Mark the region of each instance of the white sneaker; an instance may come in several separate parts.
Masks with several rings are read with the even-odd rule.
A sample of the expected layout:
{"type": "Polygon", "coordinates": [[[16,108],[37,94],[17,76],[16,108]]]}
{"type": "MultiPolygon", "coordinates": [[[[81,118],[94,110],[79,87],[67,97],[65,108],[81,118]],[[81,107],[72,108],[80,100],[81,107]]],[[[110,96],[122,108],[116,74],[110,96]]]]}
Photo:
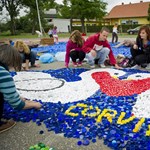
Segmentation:
{"type": "Polygon", "coordinates": [[[138,65],[134,65],[136,66],[131,67],[131,69],[140,69],[140,66],[138,65]]]}
{"type": "Polygon", "coordinates": [[[95,68],[95,65],[91,65],[90,68],[95,68]]]}
{"type": "Polygon", "coordinates": [[[147,65],[146,69],[150,69],[150,63],[148,64],[147,65]]]}
{"type": "Polygon", "coordinates": [[[103,68],[107,67],[103,64],[100,64],[101,69],[102,68],[103,68]]]}

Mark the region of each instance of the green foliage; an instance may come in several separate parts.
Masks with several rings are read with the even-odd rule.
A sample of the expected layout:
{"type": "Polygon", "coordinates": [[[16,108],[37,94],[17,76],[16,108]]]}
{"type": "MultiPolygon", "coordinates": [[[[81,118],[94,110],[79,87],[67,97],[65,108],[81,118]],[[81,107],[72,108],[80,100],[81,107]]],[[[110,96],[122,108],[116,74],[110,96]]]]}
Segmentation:
{"type": "Polygon", "coordinates": [[[55,0],[43,0],[43,8],[46,8],[44,9],[49,10],[51,8],[55,8],[57,6],[57,2],[56,4],[55,0]]]}
{"type": "MultiPolygon", "coordinates": [[[[15,35],[20,32],[16,32],[16,30],[25,30],[23,31],[27,32],[31,31],[33,35],[35,32],[35,30],[39,30],[39,26],[37,12],[36,1],[34,0],[0,0],[0,11],[2,11],[5,7],[10,17],[10,21],[8,22],[10,31],[12,35],[15,35]],[[19,17],[19,12],[22,7],[25,7],[29,9],[29,11],[26,16],[25,19],[21,17],[20,19],[17,19],[18,15],[19,17]]],[[[52,8],[58,4],[54,2],[56,1],[54,0],[38,0],[39,7],[41,19],[42,25],[45,26],[46,22],[44,18],[44,10],[47,9],[52,8]]]]}
{"type": "MultiPolygon", "coordinates": [[[[132,28],[136,28],[137,26],[141,26],[139,24],[137,25],[119,25],[118,27],[119,33],[127,33],[127,30],[132,28]]],[[[101,28],[103,27],[105,26],[103,26],[101,25],[97,26],[86,26],[86,29],[87,33],[93,33],[100,32],[101,28]]],[[[78,31],[82,32],[82,27],[80,26],[74,26],[73,25],[72,30],[80,30],[78,31]]],[[[112,31],[113,25],[106,25],[105,28],[106,26],[110,31],[111,33],[112,31]]]]}
{"type": "Polygon", "coordinates": [[[147,20],[149,21],[149,25],[150,23],[150,5],[149,3],[148,14],[147,20]]]}
{"type": "Polygon", "coordinates": [[[71,18],[71,13],[70,15],[71,11],[69,3],[69,0],[63,0],[63,5],[59,5],[58,3],[59,8],[58,13],[59,11],[58,16],[58,18],[63,18],[67,19],[71,18]]]}
{"type": "Polygon", "coordinates": [[[103,19],[100,17],[103,17],[105,15],[106,3],[104,3],[104,2],[100,0],[101,1],[97,0],[92,0],[94,1],[86,0],[81,1],[75,0],[71,0],[72,2],[72,11],[74,14],[73,13],[73,18],[76,17],[74,18],[79,18],[81,20],[82,28],[82,32],[85,32],[84,21],[86,19],[103,19]]]}
{"type": "Polygon", "coordinates": [[[0,23],[0,32],[3,32],[8,31],[9,27],[9,24],[7,23],[0,23]]]}
{"type": "Polygon", "coordinates": [[[104,16],[106,12],[105,13],[107,3],[106,3],[101,0],[81,0],[83,1],[75,0],[70,0],[72,13],[73,17],[74,18],[83,19],[87,18],[85,19],[91,19],[100,18],[100,16],[104,16]]]}
{"type": "Polygon", "coordinates": [[[18,15],[21,7],[22,5],[22,0],[1,0],[0,3],[0,11],[2,11],[5,7],[10,17],[10,30],[12,35],[16,34],[15,31],[15,19],[18,15]]]}
{"type": "Polygon", "coordinates": [[[81,28],[82,32],[85,32],[85,28],[84,23],[85,19],[90,20],[88,19],[92,19],[101,20],[106,13],[106,7],[107,3],[103,2],[103,0],[64,0],[63,2],[63,6],[61,6],[60,11],[62,18],[79,19],[81,20],[82,27],[81,28]]]}
{"type": "Polygon", "coordinates": [[[1,0],[0,3],[0,11],[2,11],[5,7],[8,12],[11,18],[12,17],[16,17],[19,13],[19,11],[22,5],[22,0],[1,0]]]}
{"type": "Polygon", "coordinates": [[[70,11],[70,7],[66,6],[63,6],[60,11],[61,15],[60,18],[62,18],[69,19],[71,16],[70,11]]]}
{"type": "Polygon", "coordinates": [[[99,32],[100,32],[100,31],[102,27],[103,26],[87,26],[87,32],[91,33],[96,32],[94,33],[99,32]]]}
{"type": "MultiPolygon", "coordinates": [[[[40,30],[38,17],[37,12],[37,8],[36,1],[34,0],[23,0],[23,5],[27,7],[28,9],[29,7],[29,11],[27,15],[28,20],[27,18],[29,25],[28,23],[28,27],[25,28],[25,31],[28,32],[29,32],[29,31],[33,33],[31,34],[35,34],[35,30],[40,30]]],[[[47,22],[46,21],[44,18],[45,18],[44,10],[49,9],[56,5],[57,4],[53,1],[55,0],[37,0],[38,4],[38,6],[40,14],[40,18],[42,25],[43,29],[45,27],[47,22]]]]}

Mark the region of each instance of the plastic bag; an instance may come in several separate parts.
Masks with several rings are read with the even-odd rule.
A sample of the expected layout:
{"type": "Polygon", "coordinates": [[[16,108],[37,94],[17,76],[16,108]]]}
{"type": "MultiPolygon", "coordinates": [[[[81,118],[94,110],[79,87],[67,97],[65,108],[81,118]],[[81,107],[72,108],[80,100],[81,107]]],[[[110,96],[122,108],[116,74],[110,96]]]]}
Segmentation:
{"type": "Polygon", "coordinates": [[[39,57],[39,60],[43,63],[52,63],[54,60],[54,58],[52,54],[46,53],[42,55],[39,57]]]}
{"type": "Polygon", "coordinates": [[[56,60],[59,61],[65,61],[65,58],[66,52],[57,52],[55,55],[56,60]]]}

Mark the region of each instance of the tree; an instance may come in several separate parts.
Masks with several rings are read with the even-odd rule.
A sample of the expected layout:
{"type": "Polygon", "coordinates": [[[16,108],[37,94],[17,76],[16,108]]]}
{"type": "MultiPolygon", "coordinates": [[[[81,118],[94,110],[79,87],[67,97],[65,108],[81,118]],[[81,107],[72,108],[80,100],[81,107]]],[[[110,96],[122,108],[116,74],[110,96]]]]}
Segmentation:
{"type": "Polygon", "coordinates": [[[149,3],[148,14],[147,20],[149,21],[149,25],[150,23],[150,5],[149,3]]]}
{"type": "Polygon", "coordinates": [[[106,7],[107,3],[106,3],[101,0],[81,0],[83,1],[75,0],[70,0],[70,4],[71,10],[70,9],[71,17],[71,18],[78,19],[82,20],[81,21],[82,28],[82,32],[86,33],[85,32],[85,19],[89,20],[90,19],[99,19],[99,20],[103,18],[103,17],[106,13],[106,7]]]}
{"type": "MultiPolygon", "coordinates": [[[[37,27],[38,23],[38,19],[37,10],[36,1],[34,0],[23,0],[23,3],[22,3],[24,7],[26,7],[30,10],[27,12],[27,16],[30,21],[32,25],[32,34],[35,34],[35,28],[37,27]]],[[[39,5],[39,9],[42,10],[41,7],[41,2],[39,5]]],[[[40,10],[40,14],[41,16],[41,12],[40,10]]]]}
{"type": "Polygon", "coordinates": [[[15,27],[15,19],[19,14],[20,9],[22,6],[22,0],[1,0],[0,3],[0,11],[2,11],[5,7],[6,9],[7,10],[10,17],[10,30],[12,35],[15,35],[16,34],[15,27]]]}
{"type": "Polygon", "coordinates": [[[60,5],[60,12],[59,10],[60,14],[61,19],[62,18],[66,18],[67,19],[71,18],[71,12],[70,14],[71,10],[70,7],[68,3],[68,0],[63,0],[63,5],[60,5]]]}
{"type": "Polygon", "coordinates": [[[59,16],[57,17],[68,19],[70,19],[70,27],[68,28],[69,30],[69,32],[71,32],[72,26],[72,18],[73,20],[71,13],[72,15],[71,10],[71,8],[69,4],[70,0],[63,0],[63,5],[58,6],[60,7],[59,12],[59,16]]]}
{"type": "MultiPolygon", "coordinates": [[[[38,19],[37,10],[36,1],[34,0],[23,0],[23,5],[28,8],[29,8],[28,17],[32,23],[32,34],[35,34],[35,30],[38,26],[39,25],[38,23],[38,19]]],[[[46,22],[45,18],[44,20],[45,17],[44,10],[49,10],[47,9],[54,8],[56,5],[55,0],[38,0],[38,5],[40,14],[40,18],[42,23],[42,27],[46,22]]]]}

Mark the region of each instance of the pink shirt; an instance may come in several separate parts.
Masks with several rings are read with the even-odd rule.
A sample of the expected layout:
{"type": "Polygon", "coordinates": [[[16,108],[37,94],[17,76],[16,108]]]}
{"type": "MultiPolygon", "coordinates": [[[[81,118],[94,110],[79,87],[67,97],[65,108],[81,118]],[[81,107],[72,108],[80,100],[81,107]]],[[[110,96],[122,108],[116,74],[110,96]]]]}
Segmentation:
{"type": "Polygon", "coordinates": [[[114,56],[111,48],[110,45],[107,40],[105,41],[99,41],[99,39],[100,33],[98,33],[93,35],[92,35],[88,38],[87,39],[84,44],[83,47],[83,51],[87,53],[89,53],[93,48],[95,44],[99,45],[99,46],[103,45],[101,46],[106,47],[110,49],[109,56],[110,62],[113,66],[114,65],[116,64],[116,60],[114,56]]]}
{"type": "MultiPolygon", "coordinates": [[[[70,59],[70,52],[73,48],[74,49],[78,51],[83,51],[82,48],[82,46],[78,46],[77,43],[73,43],[72,40],[70,40],[67,42],[66,49],[65,61],[65,65],[68,66],[70,59]]],[[[83,38],[83,40],[84,40],[84,39],[83,38]]]]}

